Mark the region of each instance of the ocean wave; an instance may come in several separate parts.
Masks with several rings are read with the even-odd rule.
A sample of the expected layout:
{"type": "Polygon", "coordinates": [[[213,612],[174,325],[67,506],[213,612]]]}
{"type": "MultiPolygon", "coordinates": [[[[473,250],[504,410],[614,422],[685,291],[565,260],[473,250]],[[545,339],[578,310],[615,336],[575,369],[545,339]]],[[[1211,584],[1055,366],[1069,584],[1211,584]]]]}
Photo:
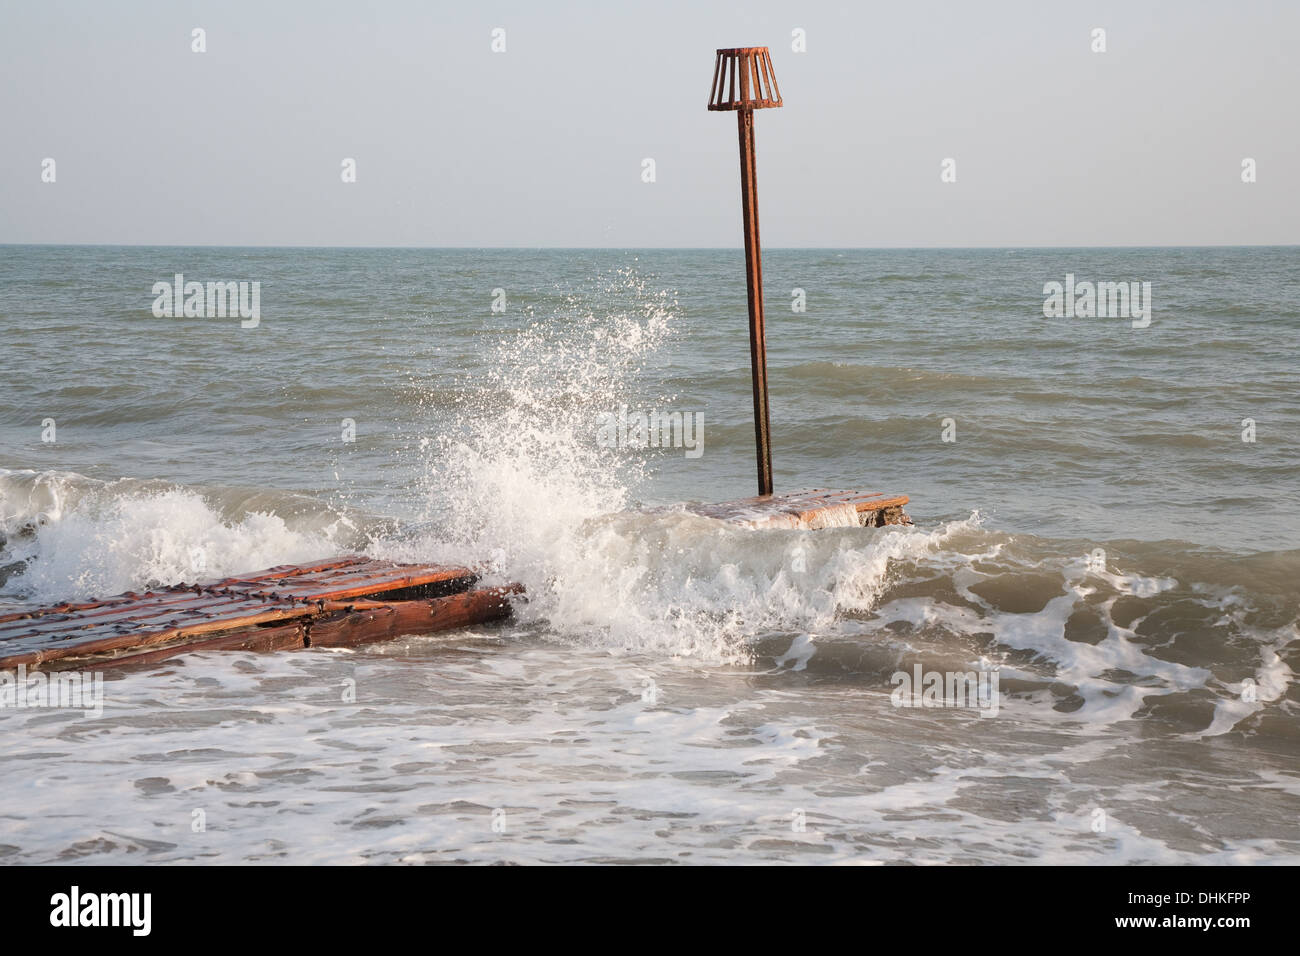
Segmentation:
{"type": "Polygon", "coordinates": [[[213,579],[285,563],[308,561],[362,545],[372,531],[389,527],[373,516],[355,514],[306,496],[255,489],[196,489],[169,482],[127,479],[107,483],[71,472],[0,471],[0,599],[13,603],[36,604],[104,596],[147,587],[213,579]]]}

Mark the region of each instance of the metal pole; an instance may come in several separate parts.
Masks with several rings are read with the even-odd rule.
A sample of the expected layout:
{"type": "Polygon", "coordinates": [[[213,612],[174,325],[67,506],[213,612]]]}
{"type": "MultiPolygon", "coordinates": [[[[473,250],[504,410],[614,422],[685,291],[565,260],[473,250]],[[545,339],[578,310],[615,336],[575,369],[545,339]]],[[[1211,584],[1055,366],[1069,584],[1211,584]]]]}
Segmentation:
{"type": "MultiPolygon", "coordinates": [[[[743,108],[737,111],[741,173],[741,185],[744,231],[756,447],[758,490],[760,496],[772,495],[773,490],[771,460],[762,281],[753,120],[753,109],[743,108]]],[[[742,70],[742,97],[748,97],[748,70],[742,70]]]]}

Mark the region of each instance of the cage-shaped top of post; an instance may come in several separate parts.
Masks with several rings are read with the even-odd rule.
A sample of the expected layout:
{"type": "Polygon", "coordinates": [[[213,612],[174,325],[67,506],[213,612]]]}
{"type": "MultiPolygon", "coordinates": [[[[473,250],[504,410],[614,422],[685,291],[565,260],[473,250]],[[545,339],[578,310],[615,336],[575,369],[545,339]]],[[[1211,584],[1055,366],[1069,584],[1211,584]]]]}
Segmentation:
{"type": "Polygon", "coordinates": [[[712,111],[729,111],[781,107],[782,103],[768,49],[764,47],[717,49],[714,74],[708,109],[712,111]]]}

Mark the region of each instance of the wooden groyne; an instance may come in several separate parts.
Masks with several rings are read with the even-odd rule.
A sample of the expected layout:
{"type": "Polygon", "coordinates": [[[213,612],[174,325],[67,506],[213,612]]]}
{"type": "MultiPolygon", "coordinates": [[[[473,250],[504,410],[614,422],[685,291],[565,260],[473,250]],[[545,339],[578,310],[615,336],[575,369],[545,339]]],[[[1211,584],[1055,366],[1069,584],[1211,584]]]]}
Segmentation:
{"type": "Polygon", "coordinates": [[[473,571],[459,566],[401,564],[352,555],[306,565],[287,565],[206,584],[181,585],[0,615],[0,670],[23,665],[49,670],[150,662],[188,651],[224,649],[275,650],[314,646],[347,646],[433,632],[505,618],[511,613],[510,598],[522,592],[519,587],[481,588],[473,571]]]}
{"type": "MultiPolygon", "coordinates": [[[[351,646],[409,635],[422,635],[506,618],[512,613],[511,600],[523,594],[521,586],[479,587],[476,572],[464,567],[427,564],[402,564],[359,556],[347,556],[309,564],[287,565],[204,584],[180,585],[0,614],[0,671],[24,666],[49,670],[115,666],[158,661],[184,652],[221,649],[271,651],[316,646],[351,646]]],[[[877,526],[912,523],[903,510],[907,495],[820,489],[687,507],[696,514],[754,529],[877,526]]]]}
{"type": "Polygon", "coordinates": [[[907,495],[869,492],[817,489],[808,491],[759,496],[721,503],[688,506],[688,510],[701,515],[759,529],[784,528],[818,529],[832,527],[906,525],[913,523],[903,510],[909,499],[907,495]]]}

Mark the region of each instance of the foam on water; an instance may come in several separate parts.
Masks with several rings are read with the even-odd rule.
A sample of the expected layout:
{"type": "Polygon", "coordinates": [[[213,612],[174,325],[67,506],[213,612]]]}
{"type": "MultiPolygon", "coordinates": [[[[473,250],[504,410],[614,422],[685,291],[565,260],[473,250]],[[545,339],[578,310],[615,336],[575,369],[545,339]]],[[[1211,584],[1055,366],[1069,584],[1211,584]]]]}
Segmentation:
{"type": "Polygon", "coordinates": [[[104,717],[28,711],[6,715],[8,784],[0,793],[0,814],[6,821],[0,852],[22,862],[430,862],[725,861],[970,863],[977,862],[1241,863],[1288,860],[1286,805],[1295,780],[1242,768],[1236,749],[1205,766],[1138,775],[1128,757],[1156,764],[1171,757],[1157,743],[1124,736],[1057,736],[1043,748],[1042,727],[1013,712],[993,722],[943,711],[922,718],[890,708],[887,697],[835,683],[770,684],[746,669],[704,670],[649,656],[575,658],[568,649],[545,644],[503,652],[497,638],[468,631],[449,643],[418,639],[376,648],[274,655],[203,655],[108,682],[104,717]],[[1231,769],[1233,790],[1252,799],[1258,812],[1248,833],[1225,841],[1210,835],[1224,824],[1213,810],[1179,811],[1202,777],[1231,769]]]}
{"type": "Polygon", "coordinates": [[[146,482],[105,483],[66,473],[4,472],[0,474],[0,511],[5,539],[4,562],[14,567],[0,594],[38,603],[106,596],[144,587],[218,578],[283,563],[302,562],[336,553],[357,528],[344,513],[325,517],[324,508],[291,524],[278,514],[259,510],[236,516],[193,489],[146,482]]]}

